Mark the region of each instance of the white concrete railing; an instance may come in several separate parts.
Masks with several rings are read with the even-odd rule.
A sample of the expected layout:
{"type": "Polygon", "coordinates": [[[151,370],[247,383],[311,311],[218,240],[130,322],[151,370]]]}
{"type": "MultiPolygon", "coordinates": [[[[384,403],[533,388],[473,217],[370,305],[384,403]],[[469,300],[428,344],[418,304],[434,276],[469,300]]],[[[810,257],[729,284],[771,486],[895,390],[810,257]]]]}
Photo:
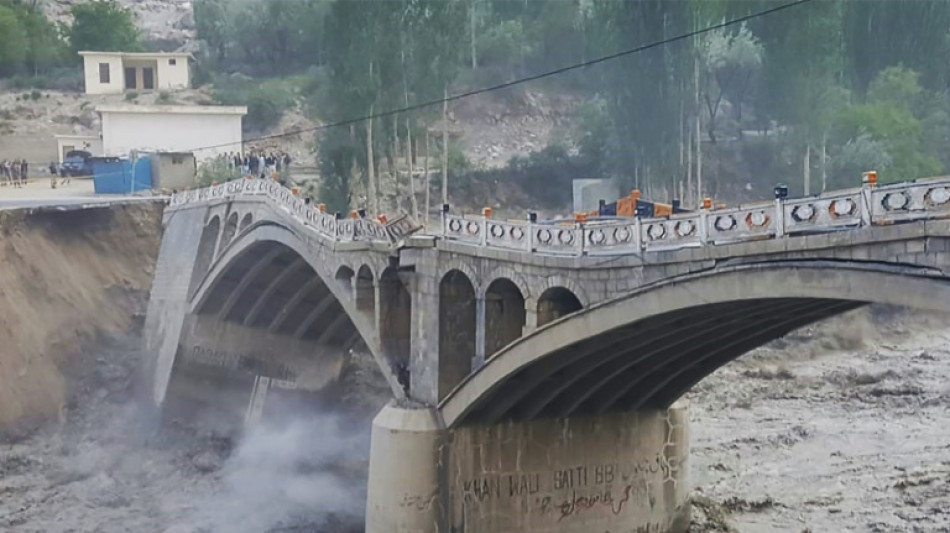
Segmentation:
{"type": "Polygon", "coordinates": [[[905,183],[830,192],[813,197],[761,203],[733,208],[678,214],[665,218],[612,220],[562,224],[498,221],[482,217],[471,218],[443,213],[442,238],[474,245],[529,252],[571,255],[617,255],[774,238],[796,234],[821,232],[923,219],[950,218],[950,178],[934,178],[905,183]]]}
{"type": "MultiPolygon", "coordinates": [[[[250,179],[240,179],[205,188],[186,191],[174,194],[169,204],[174,207],[237,196],[265,196],[276,203],[301,223],[312,228],[329,239],[342,242],[363,241],[381,241],[390,242],[391,232],[388,226],[377,221],[366,218],[356,218],[338,219],[333,215],[323,212],[296,196],[287,188],[272,180],[250,179]]],[[[406,224],[401,224],[403,219],[397,219],[392,226],[402,230],[406,224]]]]}

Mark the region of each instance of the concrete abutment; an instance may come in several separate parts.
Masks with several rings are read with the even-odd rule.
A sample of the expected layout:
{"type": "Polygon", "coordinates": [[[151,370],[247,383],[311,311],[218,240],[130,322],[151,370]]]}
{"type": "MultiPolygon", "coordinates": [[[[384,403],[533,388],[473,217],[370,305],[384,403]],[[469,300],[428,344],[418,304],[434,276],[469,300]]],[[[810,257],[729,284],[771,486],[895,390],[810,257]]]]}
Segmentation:
{"type": "Polygon", "coordinates": [[[366,518],[367,533],[425,533],[588,532],[592,531],[680,533],[687,530],[690,520],[688,473],[689,438],[687,405],[680,401],[668,410],[649,410],[562,419],[546,419],[445,429],[437,410],[389,405],[378,414],[373,424],[366,518]]]}

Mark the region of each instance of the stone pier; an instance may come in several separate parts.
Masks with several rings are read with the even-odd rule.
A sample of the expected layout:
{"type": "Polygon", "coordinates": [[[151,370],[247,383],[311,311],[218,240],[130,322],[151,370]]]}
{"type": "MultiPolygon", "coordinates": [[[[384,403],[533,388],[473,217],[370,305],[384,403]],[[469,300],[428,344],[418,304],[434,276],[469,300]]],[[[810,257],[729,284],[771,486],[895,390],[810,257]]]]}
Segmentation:
{"type": "Polygon", "coordinates": [[[573,532],[683,533],[689,526],[688,480],[688,408],[682,401],[667,410],[654,410],[561,419],[548,419],[443,429],[437,411],[386,406],[374,421],[367,508],[367,533],[458,533],[573,532]]]}

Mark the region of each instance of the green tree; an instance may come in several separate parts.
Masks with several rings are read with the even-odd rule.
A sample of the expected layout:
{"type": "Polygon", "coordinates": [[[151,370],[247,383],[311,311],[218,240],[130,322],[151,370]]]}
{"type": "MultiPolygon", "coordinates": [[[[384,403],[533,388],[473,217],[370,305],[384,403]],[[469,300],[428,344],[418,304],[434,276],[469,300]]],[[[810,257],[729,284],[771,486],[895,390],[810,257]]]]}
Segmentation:
{"type": "Polygon", "coordinates": [[[837,136],[851,144],[862,137],[880,142],[892,160],[890,167],[881,171],[881,181],[899,181],[936,175],[943,170],[943,165],[926,140],[926,133],[920,113],[928,113],[928,106],[921,106],[919,102],[924,93],[919,84],[919,73],[900,67],[890,67],[881,71],[869,85],[867,102],[850,106],[841,112],[835,125],[837,136]]]}
{"type": "Polygon", "coordinates": [[[0,74],[9,75],[18,72],[23,66],[26,59],[28,40],[15,8],[0,4],[0,35],[2,39],[0,43],[0,74]]]}
{"type": "Polygon", "coordinates": [[[27,45],[25,60],[25,65],[35,74],[62,64],[66,58],[65,45],[56,26],[52,23],[37,9],[26,9],[21,16],[22,24],[26,31],[27,45]]]}
{"type": "Polygon", "coordinates": [[[95,0],[90,2],[75,4],[71,9],[73,20],[68,33],[70,46],[73,52],[78,52],[83,50],[100,51],[136,51],[141,49],[138,31],[131,11],[122,7],[112,0],[95,0]]]}
{"type": "Polygon", "coordinates": [[[844,15],[843,28],[847,53],[855,90],[860,94],[864,93],[879,72],[890,66],[902,64],[921,73],[921,79],[924,87],[942,90],[947,86],[949,67],[946,61],[937,58],[945,58],[950,50],[948,35],[950,24],[950,2],[943,0],[916,0],[908,2],[896,0],[863,0],[844,2],[844,15]]]}

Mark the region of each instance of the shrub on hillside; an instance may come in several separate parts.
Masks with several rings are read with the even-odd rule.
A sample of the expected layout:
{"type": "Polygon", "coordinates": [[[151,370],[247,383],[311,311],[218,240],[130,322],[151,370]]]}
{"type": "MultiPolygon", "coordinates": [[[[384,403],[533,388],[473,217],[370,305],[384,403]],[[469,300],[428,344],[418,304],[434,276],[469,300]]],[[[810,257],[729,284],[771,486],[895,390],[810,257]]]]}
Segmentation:
{"type": "Polygon", "coordinates": [[[248,113],[244,120],[245,131],[263,131],[277,125],[285,112],[295,104],[296,98],[296,93],[291,83],[287,81],[278,79],[260,81],[244,77],[233,77],[216,80],[214,92],[214,100],[223,105],[239,105],[248,107],[248,113]]]}

